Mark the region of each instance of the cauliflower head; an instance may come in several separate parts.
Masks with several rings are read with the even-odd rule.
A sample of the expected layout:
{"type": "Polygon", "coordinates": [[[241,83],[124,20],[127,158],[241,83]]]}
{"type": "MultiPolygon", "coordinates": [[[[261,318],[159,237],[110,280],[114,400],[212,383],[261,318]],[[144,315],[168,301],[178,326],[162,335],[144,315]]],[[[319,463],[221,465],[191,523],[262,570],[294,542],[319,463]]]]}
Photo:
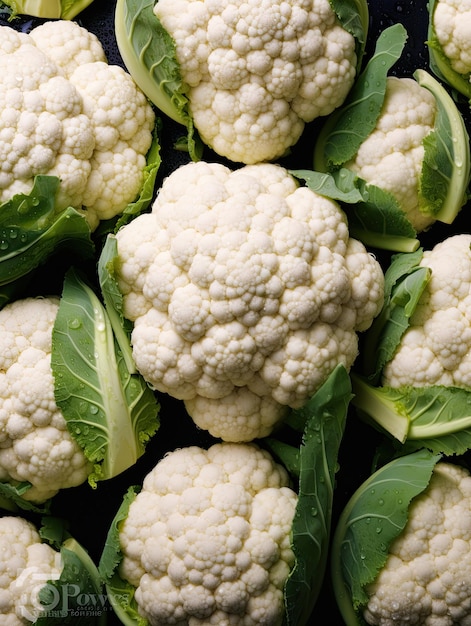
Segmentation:
{"type": "Polygon", "coordinates": [[[177,623],[200,624],[251,624],[280,625],[284,612],[283,587],[295,560],[290,541],[291,528],[298,496],[290,487],[287,472],[265,451],[251,443],[218,443],[205,450],[196,446],[176,450],[167,454],[145,478],[142,489],[130,505],[128,515],[120,527],[120,541],[123,557],[120,566],[120,576],[136,588],[135,596],[140,612],[152,626],[177,623]]]}
{"type": "Polygon", "coordinates": [[[374,582],[367,589],[369,600],[364,615],[368,625],[391,626],[398,623],[419,624],[423,626],[448,626],[471,623],[471,579],[469,575],[471,568],[471,477],[466,469],[446,462],[440,462],[435,466],[428,488],[414,499],[410,505],[408,522],[401,534],[389,547],[389,555],[385,565],[374,582]]]}
{"type": "Polygon", "coordinates": [[[452,68],[459,74],[468,75],[471,71],[471,40],[470,36],[471,24],[471,8],[468,2],[464,2],[461,0],[436,0],[433,15],[433,25],[435,34],[445,55],[449,61],[452,68]]]}
{"type": "Polygon", "coordinates": [[[281,156],[299,139],[305,124],[320,116],[326,116],[343,103],[355,79],[357,60],[354,37],[343,28],[328,0],[304,0],[300,2],[282,0],[258,0],[254,2],[236,2],[232,0],[158,0],[153,11],[173,39],[183,82],[187,85],[190,114],[203,141],[219,154],[237,162],[248,164],[276,159],[281,156]]]}
{"type": "Polygon", "coordinates": [[[142,214],[118,231],[116,275],[123,298],[124,315],[134,323],[132,334],[133,355],[138,369],[152,387],[184,401],[189,413],[198,426],[227,441],[248,441],[268,434],[285,415],[287,407],[299,408],[321,385],[339,362],[349,368],[357,356],[358,332],[367,329],[383,304],[384,277],[379,264],[360,242],[349,237],[346,217],[337,204],[302,186],[281,166],[273,164],[253,164],[233,171],[221,164],[201,162],[184,164],[165,179],[150,213],[142,214]]]}
{"type": "Polygon", "coordinates": [[[43,23],[26,34],[4,25],[0,30],[0,202],[5,202],[18,193],[29,193],[37,174],[57,176],[61,182],[57,199],[57,210],[72,206],[83,213],[92,229],[96,228],[100,220],[109,219],[122,212],[128,203],[134,200],[142,185],[147,152],[150,148],[155,120],[153,109],[128,73],[119,66],[108,64],[102,46],[97,37],[73,21],[58,20],[43,23]]]}
{"type": "Polygon", "coordinates": [[[389,76],[383,106],[375,128],[361,145],[355,157],[343,165],[354,172],[368,183],[384,189],[393,195],[417,232],[423,231],[434,223],[435,219],[433,214],[420,211],[420,179],[424,155],[424,139],[434,128],[437,107],[434,95],[412,78],[400,78],[389,76]]]}
{"type": "Polygon", "coordinates": [[[37,596],[40,587],[50,580],[55,580],[60,577],[62,570],[62,564],[60,554],[49,545],[43,542],[35,526],[30,522],[20,517],[12,516],[0,517],[0,578],[1,582],[0,597],[0,613],[2,625],[11,626],[22,626],[33,623],[41,610],[41,605],[37,596]]]}
{"type": "Polygon", "coordinates": [[[424,251],[420,265],[431,269],[431,278],[420,298],[416,309],[393,357],[383,369],[383,384],[391,387],[440,385],[471,388],[471,234],[459,234],[449,237],[436,245],[433,249],[424,251]]]}
{"type": "Polygon", "coordinates": [[[51,366],[52,331],[59,304],[58,297],[27,298],[10,303],[0,310],[0,480],[4,482],[30,482],[32,487],[24,493],[24,498],[36,502],[44,502],[63,488],[76,486],[86,481],[92,467],[76,442],[68,432],[65,420],[54,400],[54,382],[51,366]]]}

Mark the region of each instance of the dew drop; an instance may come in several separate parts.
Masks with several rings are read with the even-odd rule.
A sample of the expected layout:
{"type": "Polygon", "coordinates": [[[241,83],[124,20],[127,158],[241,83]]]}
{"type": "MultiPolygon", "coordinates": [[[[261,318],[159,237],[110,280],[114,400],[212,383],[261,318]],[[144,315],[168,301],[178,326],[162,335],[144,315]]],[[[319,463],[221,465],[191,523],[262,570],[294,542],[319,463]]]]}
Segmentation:
{"type": "Polygon", "coordinates": [[[73,318],[68,321],[68,327],[72,329],[76,329],[80,328],[82,324],[80,319],[78,318],[73,318]]]}

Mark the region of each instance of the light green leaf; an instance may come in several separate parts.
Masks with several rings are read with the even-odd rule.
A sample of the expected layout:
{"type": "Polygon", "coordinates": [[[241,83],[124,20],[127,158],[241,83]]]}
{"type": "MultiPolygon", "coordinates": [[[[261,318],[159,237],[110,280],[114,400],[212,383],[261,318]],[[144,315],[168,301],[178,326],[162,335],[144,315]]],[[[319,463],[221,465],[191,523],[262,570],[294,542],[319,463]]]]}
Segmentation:
{"type": "Polygon", "coordinates": [[[101,576],[105,583],[110,603],[122,623],[126,626],[148,626],[148,622],[139,615],[136,602],[134,597],[135,589],[132,585],[121,578],[118,573],[118,568],[123,557],[119,540],[120,526],[128,515],[130,506],[141,488],[133,486],[126,491],[120,506],[113,519],[108,532],[98,567],[101,576]]]}
{"type": "Polygon", "coordinates": [[[386,561],[390,545],[400,534],[407,523],[410,504],[413,499],[427,488],[434,468],[441,457],[427,450],[423,449],[408,455],[399,457],[382,467],[370,476],[357,490],[350,499],[341,514],[334,535],[331,556],[331,568],[334,592],[346,626],[356,626],[361,622],[358,611],[367,601],[367,596],[364,590],[365,585],[373,582],[386,561]]]}
{"type": "Polygon", "coordinates": [[[92,4],[93,0],[61,0],[61,19],[66,20],[72,20],[87,7],[92,4]]]}
{"type": "Polygon", "coordinates": [[[445,53],[439,41],[434,28],[434,13],[439,0],[429,0],[427,5],[429,16],[427,39],[426,43],[429,51],[429,64],[432,71],[440,80],[464,96],[469,100],[471,97],[471,90],[470,73],[461,74],[452,68],[450,60],[445,53]]]}
{"type": "Polygon", "coordinates": [[[0,482],[0,508],[8,510],[15,511],[20,510],[46,514],[50,511],[51,500],[39,504],[28,500],[24,497],[25,495],[32,485],[27,481],[18,482],[14,481],[8,482],[0,482]]]}
{"type": "MultiPolygon", "coordinates": [[[[322,131],[318,142],[323,151],[322,161],[326,162],[328,171],[339,167],[354,157],[360,146],[374,129],[382,107],[386,91],[387,77],[388,71],[401,56],[407,37],[407,31],[398,23],[382,31],[378,37],[374,53],[353,87],[345,103],[338,112],[329,119],[328,124],[322,131]]],[[[324,169],[316,165],[316,169],[324,169]]]]}
{"type": "Polygon", "coordinates": [[[58,19],[71,20],[92,3],[93,0],[3,0],[4,4],[11,8],[12,12],[12,19],[18,15],[24,15],[46,19],[58,19]]]}
{"type": "Polygon", "coordinates": [[[456,387],[437,385],[419,387],[405,386],[397,388],[386,386],[374,386],[362,377],[352,372],[352,381],[354,396],[352,403],[358,410],[361,417],[374,425],[378,426],[402,444],[407,444],[408,450],[426,447],[435,452],[450,455],[462,454],[471,448],[471,390],[456,387]]]}
{"type": "Polygon", "coordinates": [[[115,15],[115,31],[118,48],[127,69],[137,84],[153,104],[174,121],[185,126],[187,130],[187,149],[192,159],[198,161],[201,157],[202,147],[194,127],[193,120],[189,112],[187,92],[189,88],[182,80],[179,64],[177,60],[174,41],[153,12],[155,0],[117,0],[115,15]]]}
{"type": "Polygon", "coordinates": [[[377,383],[380,378],[383,367],[390,361],[410,323],[410,319],[416,309],[418,303],[430,280],[431,272],[429,268],[419,266],[424,250],[421,248],[413,252],[394,255],[385,273],[385,286],[384,303],[381,311],[363,337],[362,362],[363,373],[367,376],[370,382],[377,383]]]}
{"type": "Polygon", "coordinates": [[[421,86],[427,89],[434,95],[437,106],[437,111],[434,130],[424,138],[424,156],[420,180],[419,193],[419,207],[422,212],[432,215],[436,220],[451,224],[468,199],[468,188],[470,177],[470,143],[468,133],[462,116],[455,103],[444,87],[427,72],[423,70],[417,70],[413,76],[421,86]]]}
{"type": "Polygon", "coordinates": [[[55,399],[66,420],[69,431],[79,444],[87,457],[94,465],[94,469],[88,480],[94,486],[96,481],[114,477],[133,465],[144,452],[147,441],[155,434],[159,425],[158,416],[159,406],[154,395],[141,376],[129,371],[126,361],[113,334],[112,325],[104,307],[92,289],[73,268],[67,273],[59,308],[53,330],[51,363],[55,381],[55,399]]]}
{"type": "Polygon", "coordinates": [[[350,235],[363,242],[365,246],[399,252],[410,252],[416,250],[419,246],[416,232],[397,201],[390,193],[374,185],[368,184],[354,172],[346,168],[340,168],[330,173],[321,172],[310,170],[291,170],[290,173],[297,178],[304,180],[309,188],[316,193],[323,196],[339,202],[347,213],[350,235]]]}
{"type": "Polygon", "coordinates": [[[286,623],[290,626],[300,626],[307,624],[319,594],[325,571],[330,537],[335,478],[338,467],[338,456],[351,395],[351,385],[347,370],[340,364],[333,371],[326,381],[302,408],[294,411],[287,419],[287,425],[293,424],[297,431],[304,424],[301,445],[299,449],[298,502],[292,528],[292,547],[295,554],[295,565],[285,585],[285,599],[286,623]]]}
{"type": "Polygon", "coordinates": [[[45,262],[59,248],[64,248],[77,253],[83,259],[91,258],[94,252],[94,248],[90,235],[90,229],[85,217],[72,208],[68,208],[60,212],[55,211],[55,197],[60,181],[56,176],[37,176],[30,194],[17,194],[10,200],[0,205],[0,285],[6,285],[20,279],[45,262]]]}
{"type": "MultiPolygon", "coordinates": [[[[34,626],[50,626],[55,620],[53,616],[57,616],[57,622],[64,626],[102,626],[106,624],[109,608],[105,591],[96,566],[87,551],[73,538],[69,536],[59,545],[62,564],[62,571],[59,579],[48,581],[46,585],[39,590],[38,598],[44,609],[39,614],[34,626]],[[84,605],[85,598],[90,604],[84,605]]],[[[48,539],[48,532],[41,529],[40,533],[42,537],[48,539]]]]}
{"type": "Polygon", "coordinates": [[[322,196],[348,204],[355,204],[363,201],[363,196],[359,188],[358,179],[357,175],[350,170],[343,168],[337,172],[333,173],[320,172],[312,170],[290,170],[290,174],[297,178],[305,181],[309,189],[322,196]]]}
{"type": "Polygon", "coordinates": [[[133,323],[125,317],[123,311],[123,296],[119,288],[116,276],[117,272],[116,268],[118,263],[117,244],[117,238],[113,235],[108,235],[98,261],[98,275],[101,291],[107,314],[110,320],[114,334],[119,345],[128,370],[130,374],[136,374],[136,368],[132,354],[130,341],[133,323]]]}

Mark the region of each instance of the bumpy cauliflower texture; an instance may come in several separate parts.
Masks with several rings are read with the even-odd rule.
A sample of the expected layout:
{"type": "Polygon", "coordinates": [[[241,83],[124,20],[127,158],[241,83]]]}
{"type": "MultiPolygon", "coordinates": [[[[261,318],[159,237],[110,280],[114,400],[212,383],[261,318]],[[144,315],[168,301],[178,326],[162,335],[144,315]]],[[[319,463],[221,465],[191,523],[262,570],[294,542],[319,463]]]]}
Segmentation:
{"type": "Polygon", "coordinates": [[[463,2],[463,0],[437,0],[434,11],[433,18],[433,24],[437,38],[452,67],[457,73],[466,75],[471,72],[471,40],[470,36],[471,14],[471,8],[468,2],[463,2]]]}
{"type": "Polygon", "coordinates": [[[419,205],[419,184],[424,154],[423,140],[433,130],[436,112],[436,103],[433,94],[411,78],[399,78],[390,76],[387,80],[387,89],[382,109],[375,128],[361,145],[353,160],[346,162],[345,167],[353,171],[370,184],[375,185],[391,193],[396,199],[417,232],[423,231],[435,221],[433,215],[421,211],[419,205]]]}
{"type": "Polygon", "coordinates": [[[58,211],[70,205],[83,212],[93,230],[100,220],[111,218],[123,211],[127,204],[134,200],[141,187],[147,152],[151,144],[155,117],[151,107],[130,76],[121,67],[108,64],[99,40],[75,22],[58,20],[44,23],[26,35],[4,25],[0,31],[0,201],[6,201],[17,193],[29,193],[36,174],[56,175],[61,181],[57,202],[58,211]]]}
{"type": "Polygon", "coordinates": [[[51,352],[52,330],[59,304],[58,298],[26,298],[6,305],[0,312],[0,480],[6,482],[30,482],[32,486],[24,495],[25,499],[41,502],[53,496],[62,488],[76,486],[86,480],[91,468],[82,451],[68,432],[65,420],[54,400],[54,382],[51,366],[51,352]]]}
{"type": "Polygon", "coordinates": [[[263,0],[240,2],[232,0],[160,0],[155,3],[154,12],[175,41],[177,58],[183,80],[189,87],[188,95],[191,115],[203,141],[218,153],[232,160],[248,164],[276,159],[297,142],[307,122],[330,113],[342,104],[355,78],[357,61],[354,38],[341,25],[328,0],[304,0],[297,2],[282,0],[263,0]]]}
{"type": "Polygon", "coordinates": [[[37,530],[32,523],[20,517],[5,516],[0,518],[0,578],[1,582],[0,597],[0,613],[2,626],[24,626],[33,622],[45,608],[39,602],[38,593],[42,586],[46,585],[48,580],[59,579],[62,569],[60,554],[53,549],[50,545],[43,543],[37,530]]]}
{"type": "Polygon", "coordinates": [[[269,434],[289,406],[298,408],[317,390],[339,362],[350,368],[357,354],[358,332],[367,329],[382,305],[384,276],[378,263],[358,241],[350,238],[345,216],[337,204],[302,186],[280,166],[272,164],[249,165],[234,171],[220,164],[200,162],[181,166],[164,181],[150,213],[139,216],[117,233],[118,262],[117,277],[124,299],[124,315],[135,323],[132,335],[133,353],[138,370],[153,387],[185,401],[189,413],[199,426],[228,441],[246,441],[269,434]]]}
{"type": "Polygon", "coordinates": [[[421,297],[416,310],[410,321],[410,326],[405,333],[393,357],[383,370],[383,384],[395,387],[406,385],[420,386],[435,385],[455,386],[471,388],[471,234],[460,234],[448,238],[438,244],[431,250],[424,252],[420,265],[429,268],[432,273],[431,278],[421,297]]]}
{"type": "Polygon", "coordinates": [[[284,611],[283,585],[294,563],[290,540],[291,528],[298,495],[288,486],[288,477],[284,469],[275,463],[269,454],[252,444],[221,443],[206,450],[194,446],[177,450],[166,455],[145,478],[142,490],[131,504],[128,515],[120,529],[120,540],[123,556],[120,566],[120,576],[136,587],[135,596],[140,612],[152,626],[187,622],[193,626],[208,624],[237,624],[274,626],[281,624],[284,611]]]}
{"type": "Polygon", "coordinates": [[[440,461],[436,466],[427,489],[412,502],[406,527],[390,547],[388,559],[376,580],[366,591],[370,597],[364,616],[370,625],[391,626],[395,624],[419,624],[423,626],[452,626],[456,624],[469,624],[471,620],[471,580],[469,574],[471,567],[471,478],[468,471],[463,468],[440,461]]]}

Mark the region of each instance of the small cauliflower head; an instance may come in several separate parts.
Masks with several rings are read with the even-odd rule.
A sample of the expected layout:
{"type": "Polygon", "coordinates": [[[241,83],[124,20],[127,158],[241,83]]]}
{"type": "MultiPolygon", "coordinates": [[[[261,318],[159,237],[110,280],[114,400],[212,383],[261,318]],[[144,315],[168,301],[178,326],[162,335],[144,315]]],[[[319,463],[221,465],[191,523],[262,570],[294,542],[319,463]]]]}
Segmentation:
{"type": "Polygon", "coordinates": [[[264,624],[268,626],[281,625],[284,612],[283,586],[294,563],[294,554],[291,547],[291,528],[298,496],[289,486],[288,473],[265,451],[251,443],[218,443],[205,450],[196,446],[179,449],[167,454],[145,478],[142,489],[130,506],[128,515],[120,528],[120,541],[123,557],[120,566],[120,576],[136,588],[135,597],[140,614],[153,626],[178,623],[196,626],[206,624],[264,624]]]}
{"type": "Polygon", "coordinates": [[[56,580],[60,577],[62,570],[62,563],[60,555],[50,545],[43,543],[37,529],[32,523],[21,517],[11,516],[0,517],[0,620],[3,626],[24,626],[35,621],[44,609],[39,600],[38,595],[41,588],[51,580],[56,580]]]}
{"type": "Polygon", "coordinates": [[[259,0],[248,2],[229,0],[158,0],[153,11],[174,41],[182,79],[188,87],[189,110],[195,125],[203,141],[219,154],[234,161],[248,164],[277,159],[298,141],[306,122],[328,114],[342,104],[355,79],[357,60],[354,37],[343,28],[328,0],[304,0],[298,3],[291,0],[259,0]]]}
{"type": "Polygon", "coordinates": [[[471,234],[459,234],[449,237],[436,245],[433,249],[424,251],[420,265],[431,269],[431,278],[420,298],[416,310],[410,320],[410,325],[404,334],[394,355],[383,370],[383,384],[393,387],[408,386],[422,387],[432,385],[439,385],[471,388],[471,234]]]}
{"type": "Polygon", "coordinates": [[[451,66],[458,74],[467,75],[471,73],[471,8],[468,2],[463,2],[463,0],[436,0],[433,16],[433,25],[434,31],[439,43],[451,66]]]}
{"type": "Polygon", "coordinates": [[[82,212],[94,231],[100,220],[109,219],[121,213],[129,202],[135,199],[143,183],[147,152],[150,148],[155,118],[153,109],[128,73],[118,66],[108,64],[102,46],[96,36],[74,22],[66,20],[44,22],[26,35],[6,26],[0,28],[0,202],[5,202],[18,193],[30,193],[35,175],[57,176],[61,181],[57,198],[57,210],[71,206],[82,212]]]}
{"type": "Polygon", "coordinates": [[[366,588],[369,599],[364,615],[368,625],[391,626],[395,624],[419,624],[423,626],[451,626],[471,623],[471,477],[466,469],[446,462],[439,462],[435,467],[428,488],[413,500],[410,506],[407,524],[401,534],[390,546],[388,559],[375,582],[366,588]]]}
{"type": "Polygon", "coordinates": [[[0,310],[0,481],[14,483],[27,481],[32,485],[24,494],[25,499],[37,502],[43,502],[55,495],[60,489],[79,485],[87,479],[91,466],[78,445],[68,432],[65,420],[55,401],[54,392],[54,382],[51,364],[52,331],[59,304],[58,297],[27,298],[10,303],[0,310]]]}
{"type": "Polygon", "coordinates": [[[221,164],[200,162],[183,165],[166,178],[149,213],[142,214],[117,232],[117,280],[123,296],[124,315],[134,323],[132,334],[133,353],[137,368],[153,388],[185,401],[186,409],[198,426],[227,441],[246,441],[268,435],[285,414],[288,407],[299,408],[323,383],[339,362],[349,368],[357,356],[358,332],[367,329],[382,306],[384,279],[380,266],[359,241],[349,238],[346,217],[337,204],[302,186],[281,166],[273,164],[253,164],[234,171],[221,164]]]}
{"type": "Polygon", "coordinates": [[[421,232],[433,224],[435,219],[432,214],[421,211],[419,194],[421,173],[424,156],[424,140],[434,128],[437,105],[432,93],[412,78],[400,78],[389,76],[383,105],[375,128],[361,145],[355,157],[343,165],[368,183],[377,186],[393,195],[417,232],[421,232]]]}

